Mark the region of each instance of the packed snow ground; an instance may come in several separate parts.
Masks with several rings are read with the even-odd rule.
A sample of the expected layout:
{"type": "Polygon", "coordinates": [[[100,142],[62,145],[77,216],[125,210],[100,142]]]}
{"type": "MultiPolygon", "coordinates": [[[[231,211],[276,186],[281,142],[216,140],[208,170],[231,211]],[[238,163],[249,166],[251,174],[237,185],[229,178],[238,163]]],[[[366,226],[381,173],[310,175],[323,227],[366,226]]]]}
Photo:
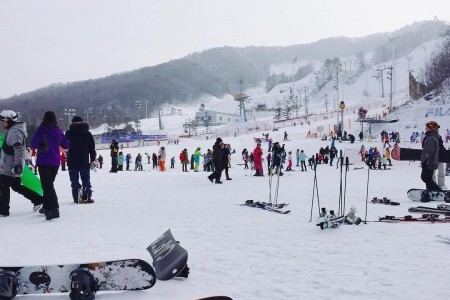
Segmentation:
{"type": "MultiPolygon", "coordinates": [[[[56,180],[56,188],[59,196],[61,219],[46,222],[43,216],[31,211],[32,205],[17,193],[11,193],[11,217],[0,219],[3,239],[1,265],[55,264],[139,257],[151,261],[145,248],[168,228],[189,252],[190,275],[188,279],[176,279],[165,282],[158,281],[151,290],[140,292],[98,293],[97,299],[159,299],[166,300],[193,299],[203,296],[221,294],[241,299],[445,299],[448,293],[441,287],[447,284],[448,274],[445,260],[440,259],[450,248],[436,238],[437,234],[450,236],[450,227],[446,224],[400,224],[370,223],[320,231],[315,224],[318,213],[318,202],[314,201],[313,222],[309,222],[312,196],[313,171],[300,172],[298,168],[280,178],[279,202],[288,202],[289,215],[281,215],[259,209],[240,206],[245,200],[268,201],[269,177],[253,177],[250,172],[243,169],[240,153],[243,147],[254,149],[253,137],[249,135],[241,147],[242,137],[224,139],[237,151],[232,156],[231,180],[221,185],[212,184],[206,178],[207,172],[183,173],[177,158],[176,168],[161,172],[152,170],[150,165],[144,163],[144,172],[125,171],[114,174],[108,172],[110,167],[108,150],[98,151],[107,159],[103,169],[91,173],[94,192],[95,203],[91,205],[73,205],[70,195],[70,184],[67,172],[60,171],[56,180]]],[[[407,199],[406,192],[411,187],[422,187],[419,163],[395,162],[391,170],[370,171],[368,198],[386,196],[401,203],[400,207],[369,203],[367,220],[373,221],[384,215],[406,216],[408,207],[420,205],[407,199]]],[[[337,211],[340,177],[340,169],[320,164],[317,173],[320,205],[337,211]]],[[[347,175],[346,207],[356,206],[358,215],[364,219],[368,168],[356,170],[352,167],[347,175]]],[[[286,142],[286,150],[304,149],[308,155],[331,143],[325,141],[300,139],[286,142]]],[[[198,145],[204,149],[212,147],[212,141],[181,140],[179,145],[167,145],[168,157],[177,156],[184,147],[193,152],[198,145]]],[[[158,146],[124,149],[124,153],[154,153],[158,146]]],[[[353,144],[337,143],[339,149],[360,147],[360,142],[353,144]]],[[[60,294],[52,299],[68,299],[68,294],[60,294]]],[[[273,138],[281,141],[282,133],[275,132],[273,138]]],[[[382,144],[377,141],[369,145],[382,148],[382,144]]],[[[21,296],[26,300],[36,296],[21,296]]],[[[287,129],[294,134],[295,127],[287,129]]]]}

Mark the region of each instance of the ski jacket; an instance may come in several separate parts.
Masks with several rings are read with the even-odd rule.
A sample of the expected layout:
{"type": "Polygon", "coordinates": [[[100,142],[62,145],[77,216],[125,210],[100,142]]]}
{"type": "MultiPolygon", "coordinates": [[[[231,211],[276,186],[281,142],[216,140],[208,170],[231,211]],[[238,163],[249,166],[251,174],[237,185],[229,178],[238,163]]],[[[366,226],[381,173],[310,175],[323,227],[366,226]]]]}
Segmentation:
{"type": "Polygon", "coordinates": [[[111,153],[110,151],[111,157],[117,157],[118,155],[119,146],[117,141],[113,140],[111,143],[110,147],[111,153]]]}
{"type": "Polygon", "coordinates": [[[62,130],[58,127],[45,127],[41,125],[37,129],[33,137],[31,144],[33,148],[37,149],[36,162],[37,166],[43,165],[44,166],[60,166],[60,147],[64,149],[68,149],[70,144],[68,140],[65,136],[62,130]]]}
{"type": "Polygon", "coordinates": [[[221,160],[223,155],[223,153],[222,142],[216,142],[213,146],[213,160],[221,160]]]}
{"type": "Polygon", "coordinates": [[[256,163],[254,164],[259,163],[262,161],[262,157],[263,153],[261,147],[257,146],[253,151],[254,161],[256,163]]]}
{"type": "Polygon", "coordinates": [[[200,157],[202,156],[201,151],[201,149],[197,149],[194,153],[193,156],[194,154],[194,160],[196,164],[199,164],[200,162],[200,157]]]}
{"type": "Polygon", "coordinates": [[[121,154],[119,154],[118,157],[118,165],[123,165],[124,161],[124,156],[121,154]]]}
{"type": "Polygon", "coordinates": [[[439,142],[440,137],[437,131],[429,131],[425,133],[422,145],[423,151],[422,149],[421,160],[422,168],[426,168],[430,170],[434,170],[438,169],[439,161],[440,140],[439,142]]]}
{"type": "Polygon", "coordinates": [[[184,154],[183,159],[181,162],[183,164],[189,164],[189,158],[187,150],[183,150],[182,153],[184,154]]]}
{"type": "Polygon", "coordinates": [[[166,159],[166,150],[161,148],[160,147],[158,154],[160,161],[165,161],[166,159]]]}
{"type": "Polygon", "coordinates": [[[13,126],[9,128],[4,139],[4,140],[0,154],[0,174],[12,177],[20,177],[22,174],[16,174],[12,171],[15,165],[24,165],[25,157],[24,159],[26,148],[26,124],[23,122],[16,122],[13,126]]]}
{"type": "Polygon", "coordinates": [[[96,157],[95,142],[93,137],[91,133],[89,132],[90,126],[87,122],[73,122],[69,127],[65,134],[70,143],[69,149],[67,153],[67,162],[69,168],[84,169],[89,167],[90,162],[95,161],[96,157]]]}

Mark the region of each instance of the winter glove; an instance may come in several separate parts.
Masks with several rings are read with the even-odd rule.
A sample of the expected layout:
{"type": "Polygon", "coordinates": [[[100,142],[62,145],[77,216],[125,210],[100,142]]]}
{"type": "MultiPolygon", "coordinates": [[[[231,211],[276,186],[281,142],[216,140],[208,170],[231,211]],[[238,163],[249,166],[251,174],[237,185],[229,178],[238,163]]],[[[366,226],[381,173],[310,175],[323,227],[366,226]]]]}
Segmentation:
{"type": "Polygon", "coordinates": [[[94,161],[93,161],[91,162],[90,163],[90,169],[93,170],[96,168],[96,165],[94,161]]]}
{"type": "Polygon", "coordinates": [[[18,175],[22,174],[23,170],[23,166],[21,165],[15,165],[13,168],[13,172],[18,175]]]}

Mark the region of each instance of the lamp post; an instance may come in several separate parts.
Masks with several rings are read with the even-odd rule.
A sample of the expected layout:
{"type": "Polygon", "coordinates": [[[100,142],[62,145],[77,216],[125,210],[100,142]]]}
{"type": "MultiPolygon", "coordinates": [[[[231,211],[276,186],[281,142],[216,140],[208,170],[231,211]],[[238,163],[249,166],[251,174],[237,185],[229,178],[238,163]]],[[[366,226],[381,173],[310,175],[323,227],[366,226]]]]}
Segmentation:
{"type": "Polygon", "coordinates": [[[70,108],[65,108],[64,111],[64,115],[68,117],[68,124],[67,126],[68,128],[71,123],[71,118],[73,118],[74,117],[76,113],[76,109],[70,108]]]}
{"type": "Polygon", "coordinates": [[[339,121],[341,121],[339,125],[340,135],[342,136],[344,128],[343,127],[344,124],[343,119],[343,114],[345,107],[345,105],[344,101],[342,101],[339,103],[339,107],[341,115],[341,120],[339,121]]]}

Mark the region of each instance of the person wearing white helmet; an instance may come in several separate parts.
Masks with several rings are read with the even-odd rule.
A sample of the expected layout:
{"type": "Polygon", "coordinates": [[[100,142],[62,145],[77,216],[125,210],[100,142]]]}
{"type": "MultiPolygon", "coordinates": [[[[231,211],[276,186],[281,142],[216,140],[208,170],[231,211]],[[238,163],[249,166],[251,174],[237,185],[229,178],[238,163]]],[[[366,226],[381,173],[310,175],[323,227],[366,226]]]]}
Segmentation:
{"type": "Polygon", "coordinates": [[[18,121],[17,113],[11,110],[3,110],[0,114],[0,119],[2,127],[6,129],[6,133],[0,154],[0,217],[8,217],[10,213],[10,188],[14,191],[22,195],[33,203],[33,211],[39,210],[43,202],[43,197],[32,190],[22,185],[20,178],[22,174],[24,165],[26,148],[26,139],[27,135],[26,130],[26,124],[22,121],[18,121]]]}

